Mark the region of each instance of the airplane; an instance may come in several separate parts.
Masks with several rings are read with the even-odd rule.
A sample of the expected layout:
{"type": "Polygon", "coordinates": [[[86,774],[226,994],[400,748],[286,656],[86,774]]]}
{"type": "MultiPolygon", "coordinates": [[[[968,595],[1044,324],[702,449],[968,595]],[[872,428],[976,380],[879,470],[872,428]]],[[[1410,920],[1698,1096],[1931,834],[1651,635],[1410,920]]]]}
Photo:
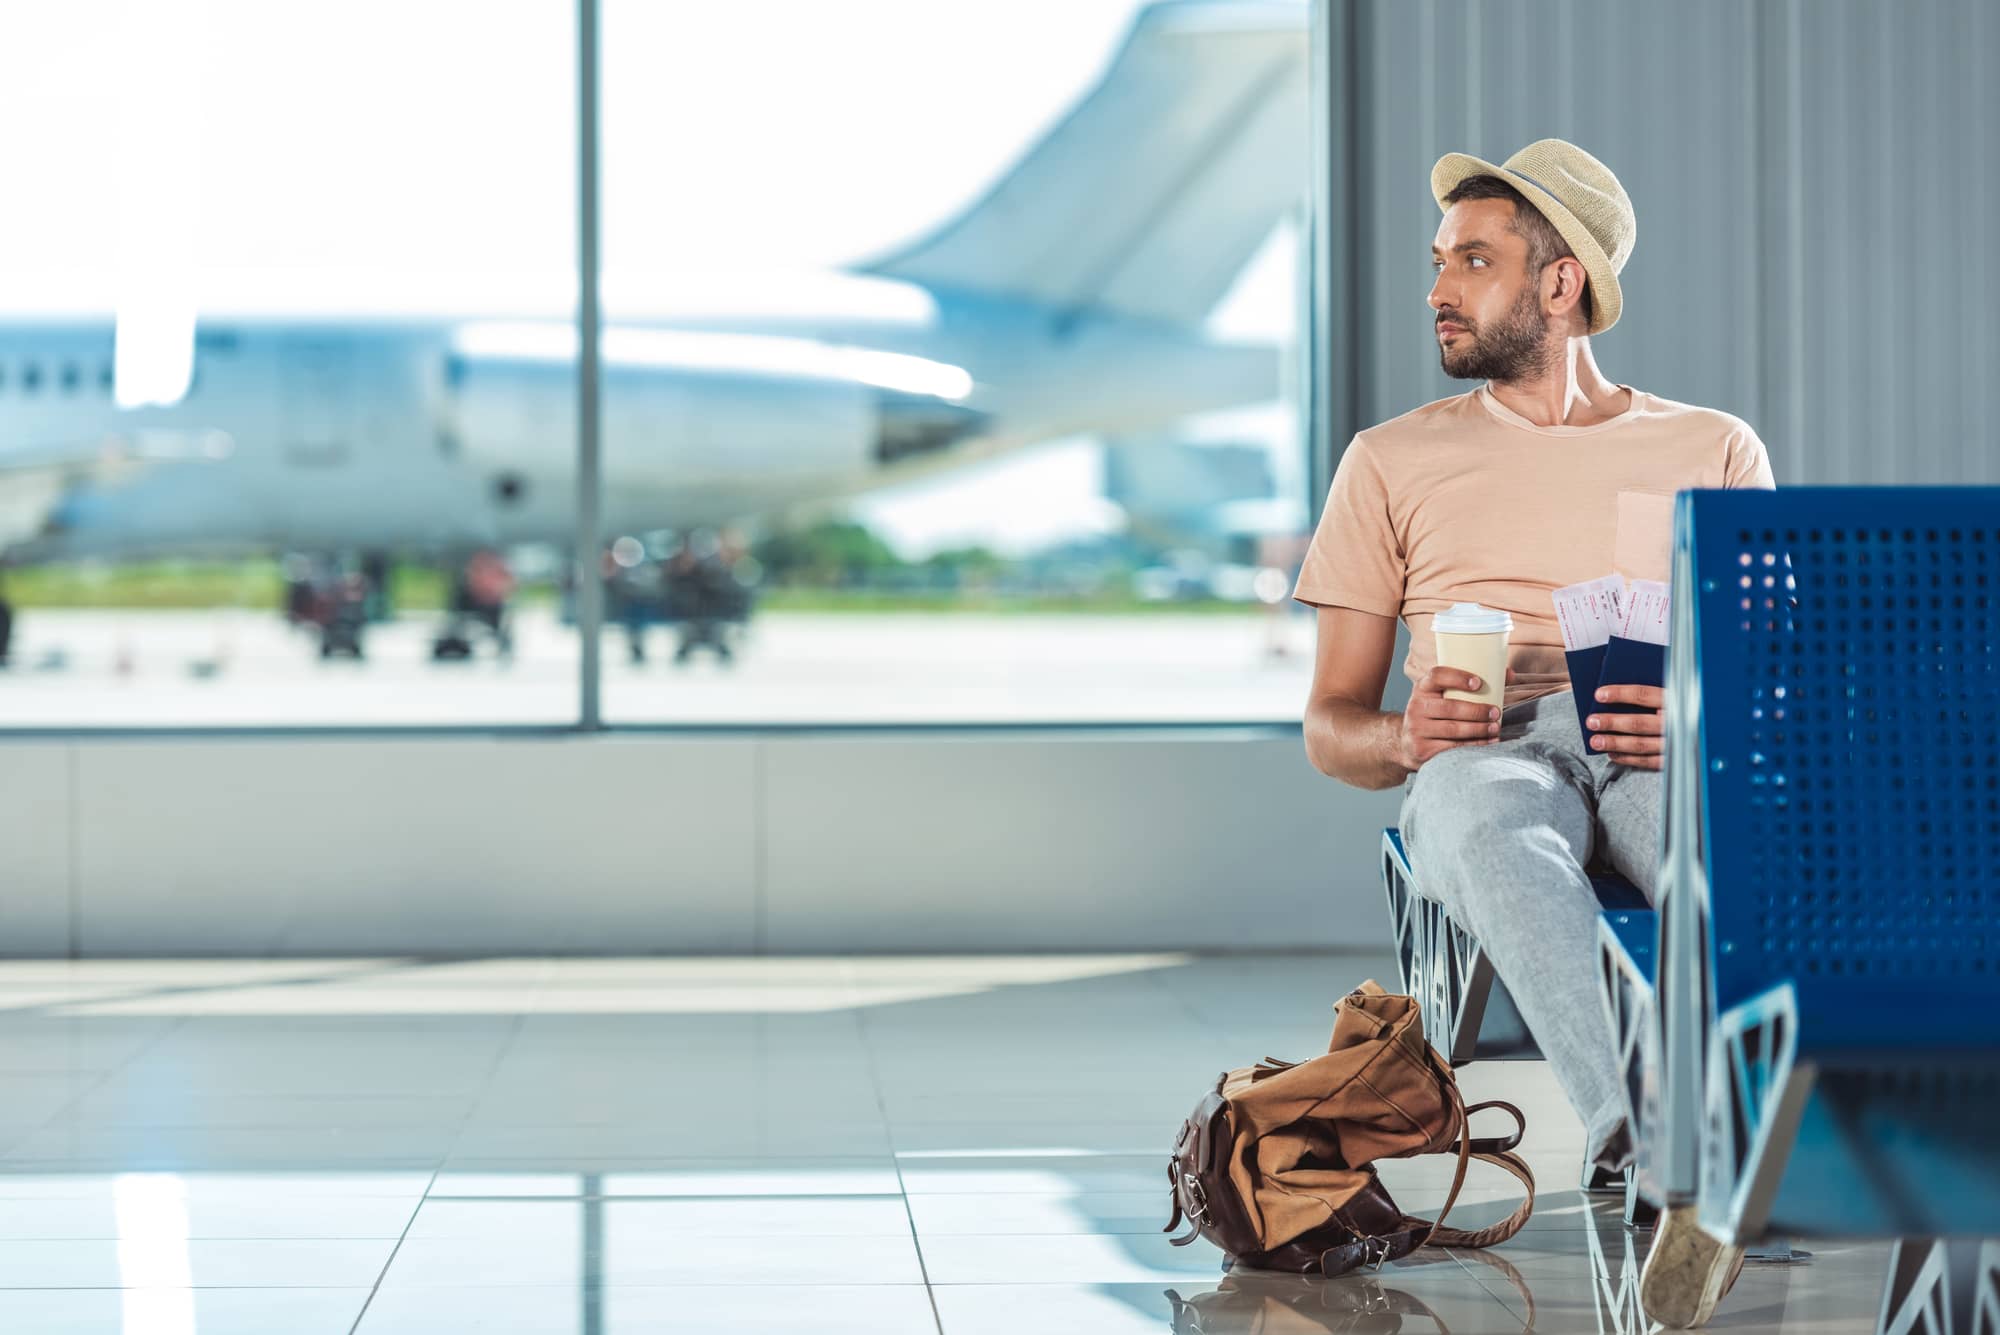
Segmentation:
{"type": "MultiPolygon", "coordinates": [[[[602,341],[603,529],[611,535],[755,523],[1061,437],[1144,433],[1202,411],[1270,400],[1280,391],[1279,348],[1209,337],[1202,324],[1279,221],[1302,208],[1307,169],[1307,7],[1296,0],[1164,0],[1141,10],[1099,82],[972,205],[911,245],[836,273],[762,290],[629,312],[609,286],[602,341]]],[[[442,557],[521,544],[573,542],[576,326],[560,305],[484,300],[437,307],[268,291],[203,294],[189,344],[151,369],[139,364],[146,327],[128,312],[0,317],[0,564],[185,555],[420,552],[442,557]]]]}

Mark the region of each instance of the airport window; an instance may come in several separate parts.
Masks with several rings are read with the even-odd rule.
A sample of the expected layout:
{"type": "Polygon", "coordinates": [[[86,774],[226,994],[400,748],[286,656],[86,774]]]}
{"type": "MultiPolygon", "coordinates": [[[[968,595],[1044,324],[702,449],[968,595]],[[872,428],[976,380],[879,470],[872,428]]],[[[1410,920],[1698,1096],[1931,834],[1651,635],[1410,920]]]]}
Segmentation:
{"type": "MultiPolygon", "coordinates": [[[[129,359],[15,363],[11,388],[75,395],[90,377],[156,439],[160,456],[72,510],[75,552],[50,543],[8,587],[16,661],[47,663],[57,702],[0,691],[0,726],[569,724],[580,716],[579,579],[602,582],[602,715],[611,725],[1294,721],[1310,670],[1311,629],[1285,597],[1306,541],[1308,474],[1291,376],[1307,160],[1306,8],[1246,4],[1243,23],[1181,36],[1166,5],[1100,0],[1060,24],[1026,23],[1002,0],[941,6],[920,25],[890,0],[780,5],[789,54],[773,57],[766,8],[602,0],[602,527],[596,552],[577,555],[576,303],[560,284],[576,267],[574,0],[519,0],[492,34],[507,49],[441,98],[430,70],[456,64],[467,4],[418,8],[404,42],[430,58],[388,60],[370,32],[331,33],[326,57],[272,85],[268,28],[212,29],[217,87],[161,81],[162,121],[214,107],[256,107],[204,122],[210,181],[163,185],[158,208],[203,210],[196,262],[218,276],[192,328],[156,320],[129,359]],[[439,172],[429,147],[443,134],[509,171],[439,172]],[[1133,136],[1133,108],[1171,111],[1187,135],[1133,136]],[[85,560],[85,539],[147,556],[85,560]],[[1164,212],[1121,208],[1134,198],[1172,198],[1164,212]],[[362,112],[344,94],[359,78],[372,92],[362,112]]],[[[48,158],[23,187],[117,216],[119,186],[48,158]]],[[[11,249],[73,273],[115,267],[95,234],[44,234],[11,249]]],[[[87,80],[92,54],[52,52],[87,80]]],[[[102,438],[97,404],[78,438],[102,438]]]]}
{"type": "Polygon", "coordinates": [[[1308,189],[1307,7],[1247,6],[1241,24],[1182,31],[1167,5],[1101,3],[1059,25],[1025,23],[1001,0],[950,5],[916,32],[897,3],[781,7],[796,55],[773,58],[765,8],[605,0],[605,268],[631,286],[607,286],[605,710],[612,722],[1295,721],[1310,669],[1310,625],[1287,606],[1307,513],[1303,442],[1284,367],[1294,348],[1299,221],[1308,189]],[[672,320],[676,297],[696,310],[756,312],[728,333],[653,340],[642,327],[672,320]],[[692,296],[671,275],[687,253],[732,276],[692,296]],[[678,449],[641,423],[670,404],[683,426],[678,449]],[[1169,117],[1187,133],[1134,137],[1131,120],[1169,117]],[[1174,200],[1160,212],[1121,207],[1136,197],[1174,200]],[[679,460],[683,486],[654,472],[662,459],[679,460]],[[813,106],[805,121],[772,108],[813,106]]]}
{"type": "MultiPolygon", "coordinates": [[[[32,444],[77,451],[69,492],[34,498],[32,561],[3,551],[11,674],[0,674],[0,728],[567,726],[578,719],[580,649],[567,556],[576,515],[574,358],[490,356],[461,395],[443,385],[443,364],[496,307],[559,326],[575,317],[576,0],[516,0],[490,15],[476,0],[443,0],[398,11],[394,44],[375,22],[216,6],[163,1],[132,10],[161,40],[127,99],[149,113],[135,125],[112,104],[98,129],[76,128],[0,80],[0,108],[43,125],[58,145],[16,164],[10,190],[63,207],[0,212],[0,326],[8,331],[10,403],[35,393],[32,444]],[[79,275],[71,301],[110,292],[100,315],[51,318],[9,311],[10,294],[42,288],[45,273],[79,275]],[[467,31],[488,24],[505,54],[490,67],[453,74],[467,31]],[[191,325],[177,285],[127,281],[184,272],[202,273],[191,325]],[[504,506],[486,480],[518,473],[520,503],[504,506]],[[109,438],[137,456],[129,466],[97,467],[109,438]],[[455,458],[429,447],[443,429],[467,442],[455,458]],[[202,171],[180,170],[189,134],[199,136],[202,171]],[[145,216],[123,224],[135,188],[149,201],[145,216]],[[102,133],[134,142],[106,163],[102,133]],[[199,215],[198,229],[150,225],[199,215]]],[[[47,87],[95,87],[106,58],[103,35],[51,18],[34,58],[47,87]]]]}

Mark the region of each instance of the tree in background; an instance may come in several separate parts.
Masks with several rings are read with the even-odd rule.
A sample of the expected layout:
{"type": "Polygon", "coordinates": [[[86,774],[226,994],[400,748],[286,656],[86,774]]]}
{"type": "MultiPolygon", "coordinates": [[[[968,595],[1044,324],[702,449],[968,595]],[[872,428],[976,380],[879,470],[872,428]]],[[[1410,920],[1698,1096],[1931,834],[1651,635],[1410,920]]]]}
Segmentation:
{"type": "Polygon", "coordinates": [[[780,586],[827,588],[862,586],[877,582],[882,575],[906,565],[893,549],[864,525],[848,520],[827,520],[802,528],[773,531],[754,545],[752,551],[769,581],[780,586]]]}
{"type": "Polygon", "coordinates": [[[768,579],[775,587],[910,593],[923,591],[942,592],[991,587],[1000,581],[1012,564],[985,546],[970,546],[942,550],[917,561],[908,561],[865,525],[852,520],[827,520],[803,527],[773,531],[752,548],[768,579]]]}

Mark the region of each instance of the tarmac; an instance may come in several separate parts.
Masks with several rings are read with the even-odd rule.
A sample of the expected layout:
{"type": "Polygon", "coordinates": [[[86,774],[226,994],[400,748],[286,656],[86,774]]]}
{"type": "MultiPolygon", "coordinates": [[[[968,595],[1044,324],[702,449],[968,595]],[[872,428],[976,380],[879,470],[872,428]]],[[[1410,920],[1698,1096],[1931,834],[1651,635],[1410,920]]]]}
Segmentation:
{"type": "MultiPolygon", "coordinates": [[[[1312,670],[1312,621],[1299,613],[1249,608],[1242,614],[1162,612],[1121,615],[841,614],[760,614],[733,638],[733,663],[702,649],[686,664],[673,663],[676,628],[654,627],[646,639],[647,662],[633,664],[622,628],[607,628],[603,642],[603,714],[610,724],[739,726],[1147,723],[1297,724],[1312,670]]],[[[23,611],[17,619],[12,667],[0,676],[0,729],[412,726],[559,726],[575,724],[579,707],[579,638],[548,609],[528,608],[515,614],[513,658],[503,663],[487,641],[468,662],[432,662],[429,649],[440,619],[415,613],[368,629],[365,661],[320,660],[315,633],[287,626],[276,614],[246,611],[23,611]]]]}

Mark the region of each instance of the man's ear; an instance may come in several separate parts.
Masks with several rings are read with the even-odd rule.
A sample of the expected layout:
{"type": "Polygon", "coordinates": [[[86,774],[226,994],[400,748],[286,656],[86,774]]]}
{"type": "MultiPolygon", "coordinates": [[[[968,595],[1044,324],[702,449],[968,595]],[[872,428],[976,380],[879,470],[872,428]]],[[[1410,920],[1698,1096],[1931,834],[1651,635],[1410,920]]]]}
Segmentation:
{"type": "Polygon", "coordinates": [[[1588,274],[1575,257],[1565,257],[1550,264],[1543,273],[1544,299],[1552,316],[1560,316],[1579,310],[1588,274]]]}

